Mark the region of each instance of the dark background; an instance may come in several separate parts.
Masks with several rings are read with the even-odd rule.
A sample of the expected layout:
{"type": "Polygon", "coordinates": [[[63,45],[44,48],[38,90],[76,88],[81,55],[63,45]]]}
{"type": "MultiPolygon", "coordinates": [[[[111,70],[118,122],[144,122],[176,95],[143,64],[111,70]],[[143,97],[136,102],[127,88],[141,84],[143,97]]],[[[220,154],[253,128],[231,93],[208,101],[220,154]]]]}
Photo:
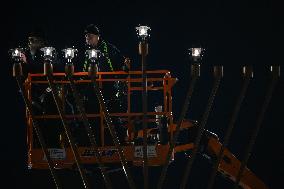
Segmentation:
{"type": "MultiPolygon", "coordinates": [[[[229,147],[232,152],[240,159],[242,156],[263,101],[269,82],[269,65],[282,65],[282,33],[280,29],[284,18],[280,5],[271,1],[222,1],[218,0],[206,1],[123,1],[110,1],[9,1],[3,7],[7,12],[1,11],[2,48],[1,53],[2,88],[1,93],[2,100],[1,105],[3,112],[1,116],[3,120],[1,126],[1,156],[3,185],[10,184],[10,188],[29,187],[31,182],[38,182],[31,177],[27,168],[26,129],[24,123],[24,107],[21,97],[17,91],[17,87],[12,75],[12,65],[8,60],[8,49],[24,44],[28,33],[35,25],[39,25],[45,29],[48,39],[57,49],[61,49],[69,45],[82,46],[84,42],[83,30],[86,25],[90,23],[96,24],[100,27],[103,38],[116,45],[124,54],[132,59],[133,69],[140,69],[140,61],[138,53],[138,46],[135,28],[138,24],[151,26],[151,38],[149,42],[149,55],[147,61],[149,69],[167,69],[171,71],[173,77],[177,77],[179,81],[174,88],[174,115],[177,120],[189,82],[190,62],[187,49],[195,45],[200,45],[206,49],[203,61],[201,77],[186,118],[200,120],[206,105],[213,79],[212,75],[213,65],[224,65],[224,79],[221,84],[213,109],[208,121],[207,128],[217,134],[222,142],[222,139],[242,83],[240,75],[242,65],[254,65],[254,78],[242,107],[229,147]]],[[[282,76],[276,87],[266,114],[249,162],[247,166],[271,188],[281,188],[284,173],[283,168],[284,155],[283,140],[283,89],[284,85],[282,76]]]]}

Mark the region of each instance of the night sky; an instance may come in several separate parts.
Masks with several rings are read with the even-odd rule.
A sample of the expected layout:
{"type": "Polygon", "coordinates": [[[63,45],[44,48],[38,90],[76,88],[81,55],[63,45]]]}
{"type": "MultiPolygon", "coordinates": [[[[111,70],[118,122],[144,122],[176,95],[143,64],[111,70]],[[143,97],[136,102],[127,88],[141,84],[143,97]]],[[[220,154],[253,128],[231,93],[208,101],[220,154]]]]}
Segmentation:
{"type": "MultiPolygon", "coordinates": [[[[138,43],[135,28],[138,24],[151,26],[151,37],[149,41],[149,54],[147,58],[148,69],[167,69],[171,71],[173,77],[177,77],[179,81],[174,88],[173,98],[175,119],[177,119],[181,110],[190,79],[190,61],[187,49],[197,45],[206,48],[201,69],[201,77],[199,81],[187,114],[187,119],[201,120],[213,82],[212,72],[214,65],[224,65],[224,77],[219,90],[211,113],[206,128],[217,134],[222,142],[226,126],[227,126],[235,103],[242,85],[240,72],[243,65],[252,65],[254,69],[254,79],[249,87],[247,95],[245,99],[228,148],[240,159],[244,152],[244,147],[248,142],[252,130],[255,125],[269,82],[269,75],[268,71],[270,65],[283,65],[281,32],[280,28],[284,20],[283,12],[280,8],[279,4],[263,0],[253,2],[239,1],[230,2],[218,0],[207,1],[203,0],[195,1],[122,1],[107,1],[36,1],[32,2],[20,1],[11,1],[6,4],[7,13],[1,12],[1,29],[4,33],[1,53],[2,87],[1,93],[2,101],[2,123],[1,152],[2,174],[5,174],[3,184],[13,183],[9,188],[29,187],[32,179],[27,170],[26,159],[26,129],[24,123],[24,105],[12,74],[12,65],[9,61],[8,54],[9,49],[26,43],[26,36],[33,27],[38,25],[44,28],[49,42],[59,50],[69,45],[81,48],[84,44],[84,27],[88,24],[93,23],[99,26],[104,39],[116,45],[124,55],[130,57],[133,69],[140,70],[141,63],[138,53],[138,43]]],[[[276,186],[282,183],[284,173],[283,120],[283,99],[284,93],[283,70],[282,77],[277,84],[248,164],[248,167],[268,185],[272,188],[282,188],[276,186]]]]}

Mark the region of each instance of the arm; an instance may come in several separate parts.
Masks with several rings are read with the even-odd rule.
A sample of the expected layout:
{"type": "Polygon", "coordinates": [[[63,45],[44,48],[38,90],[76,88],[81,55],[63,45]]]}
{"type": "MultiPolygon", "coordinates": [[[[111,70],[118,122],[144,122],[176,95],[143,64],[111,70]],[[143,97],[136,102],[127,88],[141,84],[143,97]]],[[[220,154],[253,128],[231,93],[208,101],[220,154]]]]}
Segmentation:
{"type": "Polygon", "coordinates": [[[127,71],[128,72],[130,68],[130,58],[127,57],[123,55],[119,49],[115,46],[111,44],[109,44],[109,55],[111,58],[113,62],[113,69],[114,71],[119,70],[127,71]]]}

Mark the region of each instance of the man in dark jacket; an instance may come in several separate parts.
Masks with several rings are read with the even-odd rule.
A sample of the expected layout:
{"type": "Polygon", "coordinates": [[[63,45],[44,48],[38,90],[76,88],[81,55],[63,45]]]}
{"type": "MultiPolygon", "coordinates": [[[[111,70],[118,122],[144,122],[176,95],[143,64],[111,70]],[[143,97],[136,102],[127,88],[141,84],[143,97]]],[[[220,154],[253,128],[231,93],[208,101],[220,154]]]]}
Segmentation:
{"type": "Polygon", "coordinates": [[[26,73],[43,73],[43,60],[42,53],[40,49],[44,47],[46,44],[44,32],[40,29],[36,29],[29,33],[29,34],[27,38],[28,40],[28,46],[25,50],[22,55],[22,58],[24,69],[26,73]]]}
{"type": "MultiPolygon", "coordinates": [[[[115,71],[119,71],[123,70],[127,71],[128,70],[127,63],[129,59],[123,56],[119,50],[112,44],[102,39],[98,28],[95,25],[91,24],[86,27],[86,28],[84,32],[86,41],[87,48],[92,49],[96,49],[100,51],[101,55],[98,62],[98,67],[99,71],[104,72],[115,71]]],[[[87,68],[88,63],[89,62],[85,61],[83,71],[87,71],[88,66],[87,68]]]]}
{"type": "MultiPolygon", "coordinates": [[[[42,28],[38,27],[37,27],[30,32],[27,37],[27,46],[22,54],[22,58],[25,74],[32,73],[43,73],[43,67],[44,60],[42,48],[49,46],[49,45],[46,39],[45,33],[42,28]]],[[[56,72],[63,71],[62,67],[63,67],[58,58],[57,53],[55,50],[53,53],[53,62],[54,72],[56,72]]]]}
{"type": "MultiPolygon", "coordinates": [[[[24,50],[21,56],[23,64],[24,77],[26,78],[28,74],[35,74],[44,72],[44,60],[43,53],[41,49],[48,45],[46,39],[45,33],[41,27],[36,27],[27,35],[27,46],[24,50]]],[[[33,106],[33,110],[36,115],[54,114],[58,113],[51,91],[50,87],[46,84],[33,83],[31,86],[31,101],[33,106]]],[[[60,120],[43,119],[38,121],[40,125],[45,125],[42,129],[48,147],[59,147],[59,133],[62,133],[61,123],[60,120]]],[[[59,62],[57,59],[56,52],[53,52],[55,56],[53,62],[54,67],[57,67],[59,62]]],[[[61,91],[62,87],[61,85],[56,85],[57,89],[61,91]]],[[[38,138],[34,137],[35,141],[38,138]]],[[[55,73],[57,70],[55,68],[55,73]]],[[[38,142],[33,143],[37,144],[38,142]]]]}
{"type": "MultiPolygon", "coordinates": [[[[100,51],[100,56],[97,62],[99,72],[127,71],[128,71],[129,59],[123,56],[119,50],[112,44],[102,39],[98,27],[93,24],[91,24],[86,27],[84,32],[87,49],[95,49],[100,51]]],[[[127,112],[127,87],[126,82],[104,82],[101,89],[105,100],[107,109],[111,112],[117,112],[115,113],[123,112],[127,112]]],[[[118,133],[122,132],[123,133],[127,133],[122,123],[120,118],[112,117],[115,128],[118,133]]],[[[82,71],[87,71],[90,62],[86,57],[83,67],[82,71]]],[[[124,140],[124,134],[119,134],[121,141],[124,140]]],[[[108,76],[104,76],[105,79],[108,76]]]]}
{"type": "MultiPolygon", "coordinates": [[[[88,49],[95,49],[100,51],[100,56],[98,60],[98,71],[101,72],[125,71],[128,71],[129,62],[129,58],[124,57],[118,49],[113,44],[109,43],[103,39],[102,39],[98,28],[95,25],[91,24],[86,27],[84,32],[85,34],[86,44],[88,49]]],[[[122,112],[126,111],[125,103],[123,98],[125,97],[127,90],[125,83],[121,82],[116,82],[108,84],[104,82],[102,92],[103,92],[109,111],[113,112],[118,111],[122,112]]],[[[83,71],[87,71],[90,62],[86,59],[84,63],[83,71]]]]}

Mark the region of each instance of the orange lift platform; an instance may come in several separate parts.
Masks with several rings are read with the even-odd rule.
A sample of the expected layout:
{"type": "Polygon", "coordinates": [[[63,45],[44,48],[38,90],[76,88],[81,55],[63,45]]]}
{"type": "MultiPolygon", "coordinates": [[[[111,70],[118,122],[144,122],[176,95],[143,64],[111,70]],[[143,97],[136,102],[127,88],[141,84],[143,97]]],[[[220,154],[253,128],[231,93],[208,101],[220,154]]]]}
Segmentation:
{"type": "MultiPolygon", "coordinates": [[[[158,127],[147,128],[147,138],[152,141],[147,144],[147,154],[148,166],[164,166],[167,162],[167,155],[177,129],[177,124],[174,120],[172,98],[175,83],[177,82],[177,78],[172,78],[169,70],[155,70],[151,71],[147,71],[147,91],[153,93],[155,98],[159,98],[162,103],[162,111],[153,111],[147,112],[147,123],[154,126],[159,118],[165,118],[166,122],[166,137],[168,140],[161,142],[161,133],[158,127]]],[[[126,137],[121,145],[125,158],[129,165],[138,167],[143,166],[143,143],[135,143],[136,138],[143,138],[143,130],[136,131],[136,136],[134,133],[136,129],[132,118],[144,116],[141,111],[133,111],[131,108],[136,106],[137,101],[134,97],[135,94],[141,94],[142,88],[142,71],[118,71],[116,72],[98,72],[96,81],[101,88],[106,83],[122,82],[127,86],[127,110],[124,112],[110,112],[111,118],[118,117],[122,120],[127,131],[126,137]]],[[[35,118],[44,132],[47,130],[44,137],[47,142],[47,146],[50,158],[53,163],[55,169],[74,169],[75,161],[72,150],[65,140],[63,135],[55,129],[45,129],[45,127],[61,127],[55,124],[60,124],[60,115],[55,111],[50,113],[46,110],[45,114],[35,113],[35,118]],[[49,138],[53,138],[58,144],[49,144],[49,138]]],[[[104,113],[101,106],[97,112],[89,112],[86,108],[86,117],[92,122],[91,126],[99,128],[98,150],[100,154],[100,162],[108,164],[113,164],[121,162],[118,150],[115,145],[110,145],[106,136],[108,129],[104,120],[104,113]]],[[[28,164],[31,169],[48,169],[48,163],[43,151],[38,144],[33,127],[32,117],[27,109],[26,113],[27,129],[28,157],[28,164]]],[[[190,138],[184,143],[176,143],[170,156],[170,161],[174,161],[177,153],[184,152],[189,152],[188,154],[194,150],[194,139],[196,131],[200,125],[198,121],[183,119],[180,128],[180,132],[187,132],[194,138],[190,138]]],[[[225,147],[223,156],[218,167],[218,172],[222,174],[234,182],[237,179],[238,173],[242,163],[225,147]]],[[[34,93],[40,88],[44,90],[48,93],[48,82],[45,74],[29,74],[23,85],[29,101],[33,104],[34,93]]],[[[204,152],[213,159],[217,157],[222,145],[217,136],[206,130],[202,140],[205,147],[204,152]]],[[[247,189],[267,189],[268,187],[253,173],[246,166],[239,182],[240,186],[247,189]]],[[[67,86],[71,83],[66,78],[64,73],[54,73],[53,76],[54,83],[58,89],[62,107],[63,110],[68,106],[65,99],[67,92],[67,86]]],[[[99,163],[95,157],[95,153],[92,147],[88,145],[81,145],[77,143],[79,157],[81,164],[91,165],[99,163]]],[[[75,84],[81,96],[83,92],[82,88],[92,82],[88,77],[88,73],[84,72],[78,72],[73,75],[75,84]]],[[[72,120],[80,120],[80,116],[78,112],[72,114],[66,110],[65,115],[68,123],[72,123],[72,120]]],[[[93,98],[97,98],[94,92],[93,98]]]]}

